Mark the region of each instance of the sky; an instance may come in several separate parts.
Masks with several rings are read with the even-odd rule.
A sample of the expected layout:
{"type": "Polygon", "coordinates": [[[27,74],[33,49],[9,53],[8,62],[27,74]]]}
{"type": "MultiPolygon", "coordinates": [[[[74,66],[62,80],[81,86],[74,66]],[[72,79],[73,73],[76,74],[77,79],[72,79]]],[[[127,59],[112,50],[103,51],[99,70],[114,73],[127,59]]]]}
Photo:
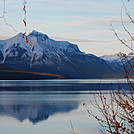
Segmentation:
{"type": "MultiPolygon", "coordinates": [[[[125,24],[132,35],[133,33],[133,25],[129,23],[129,19],[126,17],[124,9],[121,0],[64,0],[26,0],[27,4],[26,3],[27,15],[27,34],[34,30],[41,32],[48,35],[51,38],[55,40],[68,41],[72,43],[77,44],[82,52],[94,54],[98,56],[112,54],[120,52],[128,52],[130,51],[119,42],[111,30],[110,23],[111,22],[115,29],[121,37],[123,39],[130,40],[126,33],[124,31],[122,26],[120,22],[121,18],[121,10],[123,15],[123,19],[126,23],[125,24]]],[[[7,22],[14,27],[15,31],[9,26],[5,24],[4,19],[0,18],[0,40],[6,39],[12,37],[21,32],[25,32],[25,28],[23,22],[24,17],[22,0],[5,0],[5,11],[6,11],[5,16],[7,22]]],[[[128,10],[133,14],[134,2],[130,1],[124,0],[124,2],[128,10]]],[[[3,8],[3,2],[4,0],[0,0],[0,16],[2,16],[3,8]]]]}

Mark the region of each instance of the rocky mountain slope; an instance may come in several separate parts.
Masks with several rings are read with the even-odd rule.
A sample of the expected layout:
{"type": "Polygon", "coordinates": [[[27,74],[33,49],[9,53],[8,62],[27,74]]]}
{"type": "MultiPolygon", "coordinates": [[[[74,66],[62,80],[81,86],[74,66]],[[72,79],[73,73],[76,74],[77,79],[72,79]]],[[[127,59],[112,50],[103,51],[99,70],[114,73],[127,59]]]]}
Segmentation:
{"type": "Polygon", "coordinates": [[[134,64],[134,53],[132,52],[131,52],[128,54],[119,53],[111,55],[106,55],[99,57],[105,60],[109,66],[115,70],[117,70],[117,72],[121,74],[122,73],[124,73],[125,76],[125,69],[128,71],[129,75],[133,75],[134,74],[133,70],[134,64]]]}
{"type": "Polygon", "coordinates": [[[67,78],[104,78],[113,77],[116,71],[110,67],[108,63],[104,60],[103,59],[91,54],[86,54],[80,51],[77,45],[70,43],[66,41],[56,41],[52,39],[51,39],[46,35],[42,33],[38,32],[34,30],[34,31],[29,34],[28,36],[24,36],[24,40],[22,37],[22,33],[20,33],[16,36],[12,38],[5,40],[1,40],[0,43],[0,64],[21,69],[24,69],[28,71],[36,72],[49,73],[61,75],[67,78]],[[29,38],[29,43],[26,43],[25,38],[29,38]],[[27,44],[32,44],[32,46],[31,46],[27,44]]]}

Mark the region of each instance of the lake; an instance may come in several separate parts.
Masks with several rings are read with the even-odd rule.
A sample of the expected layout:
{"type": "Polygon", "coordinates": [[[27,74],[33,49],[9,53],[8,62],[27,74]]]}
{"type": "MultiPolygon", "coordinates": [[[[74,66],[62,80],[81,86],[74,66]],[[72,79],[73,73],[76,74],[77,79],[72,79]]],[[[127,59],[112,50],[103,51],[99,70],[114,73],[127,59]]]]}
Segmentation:
{"type": "Polygon", "coordinates": [[[107,79],[99,80],[95,79],[75,80],[68,79],[66,80],[37,80],[33,81],[29,80],[27,81],[23,80],[23,81],[18,80],[14,81],[8,80],[1,80],[0,83],[0,134],[72,134],[72,125],[76,134],[99,134],[98,128],[98,124],[93,118],[89,116],[83,104],[83,103],[87,103],[90,108],[97,114],[97,112],[94,108],[89,102],[94,100],[94,95],[97,93],[96,90],[102,90],[106,97],[111,89],[117,90],[119,86],[122,87],[123,90],[128,88],[127,81],[124,79],[107,79]]]}

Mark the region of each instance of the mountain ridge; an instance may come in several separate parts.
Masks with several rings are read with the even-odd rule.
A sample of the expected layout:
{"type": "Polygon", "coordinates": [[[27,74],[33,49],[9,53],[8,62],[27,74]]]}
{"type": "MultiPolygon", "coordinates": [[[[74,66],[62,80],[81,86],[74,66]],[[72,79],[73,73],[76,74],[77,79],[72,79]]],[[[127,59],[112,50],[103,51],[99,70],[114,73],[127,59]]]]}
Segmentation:
{"type": "Polygon", "coordinates": [[[70,43],[67,41],[56,41],[50,38],[45,34],[33,30],[28,36],[24,36],[24,40],[22,37],[22,33],[20,33],[14,37],[11,38],[6,40],[1,40],[0,43],[0,64],[21,69],[24,69],[28,71],[46,73],[58,74],[66,78],[103,78],[114,77],[116,71],[109,66],[106,61],[92,54],[86,54],[80,51],[77,45],[75,44],[70,43]],[[26,43],[25,39],[28,38],[29,42],[29,43],[26,43]],[[32,46],[29,46],[29,45],[31,42],[32,46]]]}
{"type": "Polygon", "coordinates": [[[130,77],[133,77],[134,73],[133,71],[134,61],[134,52],[131,52],[127,54],[125,53],[118,53],[110,55],[106,55],[99,57],[105,60],[109,65],[110,66],[115,70],[116,70],[120,73],[124,74],[125,76],[126,72],[125,72],[126,70],[130,77]]]}

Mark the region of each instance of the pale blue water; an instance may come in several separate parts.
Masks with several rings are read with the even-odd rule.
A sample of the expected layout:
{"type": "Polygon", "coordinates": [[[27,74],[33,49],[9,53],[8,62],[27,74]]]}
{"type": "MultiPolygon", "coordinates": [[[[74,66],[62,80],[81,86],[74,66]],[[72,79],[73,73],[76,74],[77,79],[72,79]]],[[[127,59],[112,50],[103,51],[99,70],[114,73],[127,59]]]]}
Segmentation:
{"type": "MultiPolygon", "coordinates": [[[[108,93],[108,90],[115,89],[120,85],[123,89],[127,88],[126,80],[122,79],[118,80],[108,79],[110,80],[50,80],[44,81],[46,80],[28,81],[0,81],[0,134],[71,134],[72,129],[71,128],[70,119],[72,123],[76,134],[98,134],[98,125],[96,121],[92,118],[88,116],[87,112],[82,104],[90,101],[94,101],[94,94],[96,94],[96,90],[100,90],[100,89],[104,90],[103,93],[108,93]]],[[[89,102],[89,107],[94,110],[91,104],[89,102]]],[[[98,111],[93,111],[96,113],[98,111]]]]}

